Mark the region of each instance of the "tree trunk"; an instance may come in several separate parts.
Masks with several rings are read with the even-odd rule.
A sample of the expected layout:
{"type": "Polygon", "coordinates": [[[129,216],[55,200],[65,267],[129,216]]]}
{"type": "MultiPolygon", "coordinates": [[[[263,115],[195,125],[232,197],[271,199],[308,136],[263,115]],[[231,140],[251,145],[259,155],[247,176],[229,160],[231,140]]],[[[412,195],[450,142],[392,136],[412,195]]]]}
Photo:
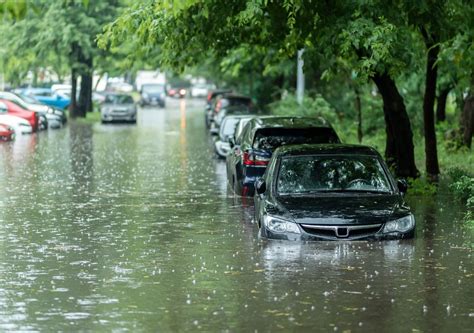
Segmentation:
{"type": "Polygon", "coordinates": [[[471,148],[473,133],[474,135],[474,96],[471,90],[471,94],[465,99],[461,120],[461,125],[462,143],[470,149],[471,148]]]}
{"type": "Polygon", "coordinates": [[[424,133],[425,141],[426,169],[428,178],[437,179],[440,172],[439,168],[437,150],[437,143],[434,118],[434,106],[436,95],[437,71],[437,67],[436,62],[439,51],[439,47],[428,41],[426,45],[428,49],[426,73],[425,90],[423,104],[424,133]]]}
{"type": "Polygon", "coordinates": [[[450,85],[446,86],[441,89],[437,98],[436,117],[436,122],[438,123],[446,120],[446,108],[447,98],[452,88],[450,85]]]}
{"type": "Polygon", "coordinates": [[[76,100],[77,92],[77,72],[75,68],[72,68],[71,73],[71,87],[72,85],[71,92],[71,100],[69,108],[71,118],[76,118],[78,117],[77,110],[77,104],[76,100]]]}
{"type": "Polygon", "coordinates": [[[86,117],[86,113],[92,111],[92,58],[84,58],[82,63],[86,67],[83,71],[81,75],[81,88],[79,93],[78,110],[81,117],[86,117]]]}
{"type": "Polygon", "coordinates": [[[382,96],[384,103],[383,108],[386,125],[386,132],[387,138],[385,155],[387,162],[395,168],[396,175],[400,177],[411,177],[415,178],[420,175],[416,167],[414,156],[413,136],[410,122],[403,99],[399,92],[393,79],[385,72],[373,74],[372,78],[382,96]]]}
{"type": "Polygon", "coordinates": [[[357,114],[357,122],[358,120],[357,130],[358,142],[361,143],[363,138],[362,124],[362,120],[361,101],[359,89],[355,88],[356,99],[355,100],[355,106],[357,114]]]}

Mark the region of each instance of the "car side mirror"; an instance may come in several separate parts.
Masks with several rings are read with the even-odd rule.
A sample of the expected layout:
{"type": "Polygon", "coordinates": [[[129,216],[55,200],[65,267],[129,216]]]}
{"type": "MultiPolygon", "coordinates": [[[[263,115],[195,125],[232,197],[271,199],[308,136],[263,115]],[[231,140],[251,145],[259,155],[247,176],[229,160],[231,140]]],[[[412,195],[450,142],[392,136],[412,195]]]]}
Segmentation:
{"type": "Polygon", "coordinates": [[[259,194],[260,195],[265,193],[266,191],[266,182],[261,178],[255,182],[255,187],[257,194],[259,194]]]}
{"type": "Polygon", "coordinates": [[[397,186],[399,190],[402,194],[404,194],[406,193],[408,189],[408,185],[405,179],[398,179],[397,182],[397,186]]]}
{"type": "Polygon", "coordinates": [[[228,140],[230,146],[232,149],[235,145],[235,139],[233,137],[229,137],[228,140]]]}

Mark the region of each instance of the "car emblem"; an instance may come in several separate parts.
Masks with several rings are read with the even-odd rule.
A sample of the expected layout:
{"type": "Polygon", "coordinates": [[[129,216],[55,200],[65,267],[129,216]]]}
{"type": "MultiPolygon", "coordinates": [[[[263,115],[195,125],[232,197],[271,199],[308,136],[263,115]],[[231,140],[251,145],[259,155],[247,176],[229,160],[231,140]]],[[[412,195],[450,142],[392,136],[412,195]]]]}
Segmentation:
{"type": "Polygon", "coordinates": [[[349,236],[349,228],[347,227],[337,227],[335,231],[336,231],[336,236],[341,238],[345,238],[349,236]]]}

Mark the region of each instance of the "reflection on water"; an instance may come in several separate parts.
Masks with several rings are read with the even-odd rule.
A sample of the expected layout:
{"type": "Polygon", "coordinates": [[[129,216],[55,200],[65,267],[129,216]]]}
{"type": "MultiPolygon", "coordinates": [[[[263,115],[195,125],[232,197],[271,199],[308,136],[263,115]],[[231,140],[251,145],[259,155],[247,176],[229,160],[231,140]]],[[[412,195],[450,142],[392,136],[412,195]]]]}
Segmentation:
{"type": "Polygon", "coordinates": [[[167,109],[140,109],[137,125],[83,125],[71,123],[63,130],[38,134],[0,147],[0,331],[189,331],[193,330],[216,331],[351,331],[355,332],[426,331],[471,331],[473,326],[472,234],[461,222],[462,208],[449,197],[441,195],[436,199],[409,198],[418,222],[417,239],[408,241],[297,243],[259,240],[253,218],[253,201],[231,196],[226,185],[225,163],[215,158],[204,128],[204,105],[191,100],[170,100],[167,109]]]}

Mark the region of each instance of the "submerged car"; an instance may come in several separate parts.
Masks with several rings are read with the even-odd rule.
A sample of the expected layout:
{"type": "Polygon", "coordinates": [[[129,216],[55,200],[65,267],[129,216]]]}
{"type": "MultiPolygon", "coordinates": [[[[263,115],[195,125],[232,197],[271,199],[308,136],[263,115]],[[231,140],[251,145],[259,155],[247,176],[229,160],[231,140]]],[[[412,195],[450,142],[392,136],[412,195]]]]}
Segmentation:
{"type": "Polygon", "coordinates": [[[101,115],[101,119],[102,123],[105,123],[115,121],[124,121],[134,123],[136,123],[136,112],[137,114],[136,106],[133,99],[130,95],[124,94],[115,94],[111,93],[106,95],[105,101],[102,104],[100,108],[101,115]]]}
{"type": "Polygon", "coordinates": [[[0,122],[0,142],[12,141],[15,137],[15,133],[14,128],[6,124],[4,124],[0,122]]]}
{"type": "Polygon", "coordinates": [[[395,181],[383,159],[375,149],[366,146],[338,144],[340,145],[299,145],[279,147],[275,152],[264,176],[256,182],[255,207],[255,219],[259,227],[260,236],[267,238],[291,240],[357,240],[413,238],[415,231],[415,220],[402,195],[407,189],[406,183],[400,180],[395,181]]]}
{"type": "Polygon", "coordinates": [[[26,88],[20,94],[32,97],[40,102],[53,107],[63,110],[67,109],[69,106],[71,101],[69,97],[59,92],[56,92],[48,88],[26,88]]]}
{"type": "Polygon", "coordinates": [[[161,107],[165,107],[166,93],[165,84],[143,84],[140,90],[141,99],[140,100],[140,106],[154,105],[158,105],[161,107]]]}
{"type": "MultiPolygon", "coordinates": [[[[237,107],[246,108],[250,110],[254,109],[254,105],[250,97],[231,93],[226,93],[217,95],[213,101],[211,107],[207,109],[205,118],[206,122],[208,128],[211,128],[213,123],[221,110],[231,107],[237,107]]],[[[252,111],[248,112],[252,114],[252,111]]]]}
{"type": "Polygon", "coordinates": [[[45,123],[51,128],[58,128],[67,121],[67,118],[64,111],[41,103],[35,99],[29,96],[18,94],[11,92],[6,92],[2,91],[0,94],[0,98],[8,100],[18,105],[24,109],[38,113],[43,123],[45,123]]]}
{"type": "Polygon", "coordinates": [[[330,124],[324,119],[320,117],[293,117],[271,116],[254,117],[247,123],[240,136],[230,142],[231,147],[231,151],[226,157],[226,165],[228,182],[235,193],[239,195],[248,196],[253,195],[254,183],[256,179],[262,177],[269,162],[272,155],[273,150],[283,145],[293,144],[314,143],[339,143],[340,141],[336,133],[330,124]]]}
{"type": "Polygon", "coordinates": [[[0,102],[0,123],[9,126],[13,128],[15,132],[15,135],[28,134],[32,133],[33,132],[33,128],[32,127],[28,121],[22,118],[15,116],[9,115],[5,113],[2,113],[1,104],[0,102]]]}
{"type": "Polygon", "coordinates": [[[231,115],[224,118],[219,129],[218,137],[214,144],[217,157],[225,158],[230,151],[231,147],[230,148],[229,138],[233,137],[236,129],[237,125],[242,122],[246,122],[254,116],[246,115],[231,115]]]}
{"type": "Polygon", "coordinates": [[[30,111],[24,109],[18,105],[10,101],[4,99],[0,99],[0,114],[7,114],[12,116],[16,116],[25,119],[31,126],[33,131],[37,131],[39,127],[39,117],[37,113],[30,111]]]}

